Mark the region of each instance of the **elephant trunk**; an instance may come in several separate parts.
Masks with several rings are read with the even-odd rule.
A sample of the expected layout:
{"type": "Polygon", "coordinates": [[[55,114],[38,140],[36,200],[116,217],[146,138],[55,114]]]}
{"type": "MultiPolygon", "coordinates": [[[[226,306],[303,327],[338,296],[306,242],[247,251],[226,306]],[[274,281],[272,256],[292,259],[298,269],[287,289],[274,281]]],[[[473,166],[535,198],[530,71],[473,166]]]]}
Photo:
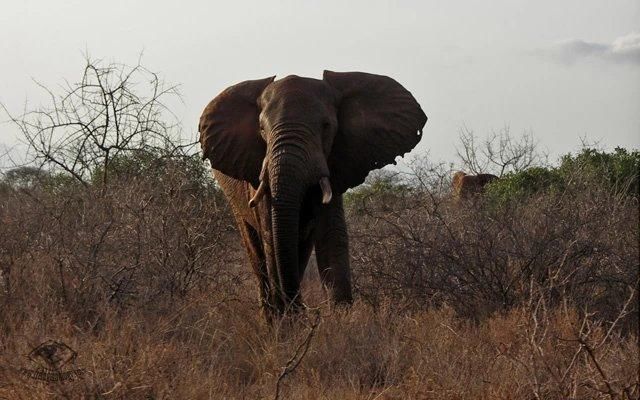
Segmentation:
{"type": "Polygon", "coordinates": [[[328,184],[328,170],[324,158],[317,159],[303,147],[286,140],[282,140],[280,146],[277,142],[268,155],[267,172],[271,195],[274,252],[278,273],[279,285],[275,283],[282,300],[281,304],[285,307],[297,308],[301,303],[299,292],[301,278],[300,274],[299,245],[300,218],[301,206],[306,193],[312,186],[320,184],[323,195],[323,202],[331,199],[331,190],[328,184]]]}
{"type": "Polygon", "coordinates": [[[288,156],[276,157],[270,164],[270,181],[272,200],[272,221],[274,252],[280,285],[276,285],[282,301],[280,303],[286,306],[292,303],[296,304],[299,288],[300,277],[298,275],[299,229],[300,209],[303,196],[304,179],[302,172],[305,166],[288,156]]]}

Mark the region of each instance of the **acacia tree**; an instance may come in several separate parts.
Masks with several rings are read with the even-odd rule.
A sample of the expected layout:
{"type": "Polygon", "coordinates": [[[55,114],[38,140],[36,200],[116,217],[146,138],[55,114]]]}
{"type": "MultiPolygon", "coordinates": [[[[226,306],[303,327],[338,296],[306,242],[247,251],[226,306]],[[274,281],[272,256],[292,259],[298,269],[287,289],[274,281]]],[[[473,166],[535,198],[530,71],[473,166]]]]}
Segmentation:
{"type": "Polygon", "coordinates": [[[172,156],[190,146],[180,144],[177,129],[177,120],[164,103],[172,97],[180,98],[176,86],[167,84],[155,73],[138,64],[132,67],[117,63],[106,63],[87,57],[81,80],[75,83],[67,82],[56,91],[40,83],[35,83],[48,94],[50,103],[46,106],[32,110],[26,110],[20,115],[14,116],[2,105],[12,121],[19,129],[25,139],[34,162],[40,167],[46,167],[51,170],[64,171],[86,186],[92,173],[100,170],[102,184],[107,184],[111,163],[119,157],[127,156],[137,152],[149,152],[156,155],[172,156]]]}
{"type": "Polygon", "coordinates": [[[547,160],[547,154],[539,148],[538,143],[530,132],[526,132],[519,138],[514,138],[511,134],[508,126],[497,132],[492,132],[485,140],[480,142],[473,131],[465,126],[460,129],[459,137],[460,146],[457,150],[457,155],[462,163],[462,167],[475,174],[484,173],[494,173],[500,177],[508,172],[520,172],[530,167],[546,164],[547,160]]]}

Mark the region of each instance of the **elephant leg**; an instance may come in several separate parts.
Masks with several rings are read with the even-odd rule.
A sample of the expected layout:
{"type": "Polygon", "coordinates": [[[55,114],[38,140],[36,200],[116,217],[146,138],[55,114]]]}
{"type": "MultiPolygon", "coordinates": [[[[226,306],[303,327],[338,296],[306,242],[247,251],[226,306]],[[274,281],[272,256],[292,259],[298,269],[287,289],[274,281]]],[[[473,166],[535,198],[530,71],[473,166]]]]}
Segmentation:
{"type": "Polygon", "coordinates": [[[315,234],[315,246],[318,269],[323,285],[335,303],[352,303],[351,275],[349,257],[348,236],[342,201],[342,196],[335,196],[332,200],[320,213],[315,234]]]}
{"type": "Polygon", "coordinates": [[[244,221],[239,221],[240,232],[246,247],[252,269],[258,279],[259,289],[259,300],[263,313],[269,322],[273,314],[273,306],[271,303],[271,290],[270,286],[266,260],[262,243],[258,234],[254,228],[244,221]]]}

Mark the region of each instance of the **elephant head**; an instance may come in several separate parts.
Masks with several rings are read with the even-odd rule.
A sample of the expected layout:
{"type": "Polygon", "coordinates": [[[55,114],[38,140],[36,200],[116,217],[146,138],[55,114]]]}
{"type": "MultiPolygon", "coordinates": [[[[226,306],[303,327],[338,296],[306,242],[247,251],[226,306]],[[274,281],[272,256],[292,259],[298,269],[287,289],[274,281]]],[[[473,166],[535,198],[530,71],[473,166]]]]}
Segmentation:
{"type": "Polygon", "coordinates": [[[457,199],[468,199],[483,192],[485,186],[492,181],[499,178],[497,176],[490,174],[485,174],[469,175],[461,171],[459,171],[454,174],[452,181],[452,185],[454,194],[457,199]]]}
{"type": "Polygon", "coordinates": [[[427,117],[409,91],[389,77],[359,72],[337,72],[325,71],[322,80],[290,75],[276,82],[273,77],[242,82],[226,89],[210,102],[201,116],[199,125],[200,141],[205,158],[209,159],[213,168],[233,178],[249,182],[256,191],[249,204],[253,207],[265,196],[270,196],[271,220],[275,259],[282,282],[285,301],[289,301],[296,296],[297,286],[291,283],[297,279],[299,221],[301,204],[310,198],[319,205],[329,203],[332,197],[362,183],[370,171],[394,162],[395,157],[408,152],[419,142],[427,117]]]}

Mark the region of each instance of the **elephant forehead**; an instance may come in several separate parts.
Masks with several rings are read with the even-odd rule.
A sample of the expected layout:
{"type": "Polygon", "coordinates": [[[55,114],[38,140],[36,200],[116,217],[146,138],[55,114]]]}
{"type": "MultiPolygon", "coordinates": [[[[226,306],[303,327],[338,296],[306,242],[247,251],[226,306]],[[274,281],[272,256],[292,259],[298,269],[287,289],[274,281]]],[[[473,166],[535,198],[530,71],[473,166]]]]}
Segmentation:
{"type": "Polygon", "coordinates": [[[323,81],[318,79],[290,75],[274,82],[266,88],[261,97],[261,101],[266,104],[275,101],[285,101],[289,100],[296,101],[307,99],[319,99],[328,100],[332,98],[332,92],[330,87],[323,81]]]}

